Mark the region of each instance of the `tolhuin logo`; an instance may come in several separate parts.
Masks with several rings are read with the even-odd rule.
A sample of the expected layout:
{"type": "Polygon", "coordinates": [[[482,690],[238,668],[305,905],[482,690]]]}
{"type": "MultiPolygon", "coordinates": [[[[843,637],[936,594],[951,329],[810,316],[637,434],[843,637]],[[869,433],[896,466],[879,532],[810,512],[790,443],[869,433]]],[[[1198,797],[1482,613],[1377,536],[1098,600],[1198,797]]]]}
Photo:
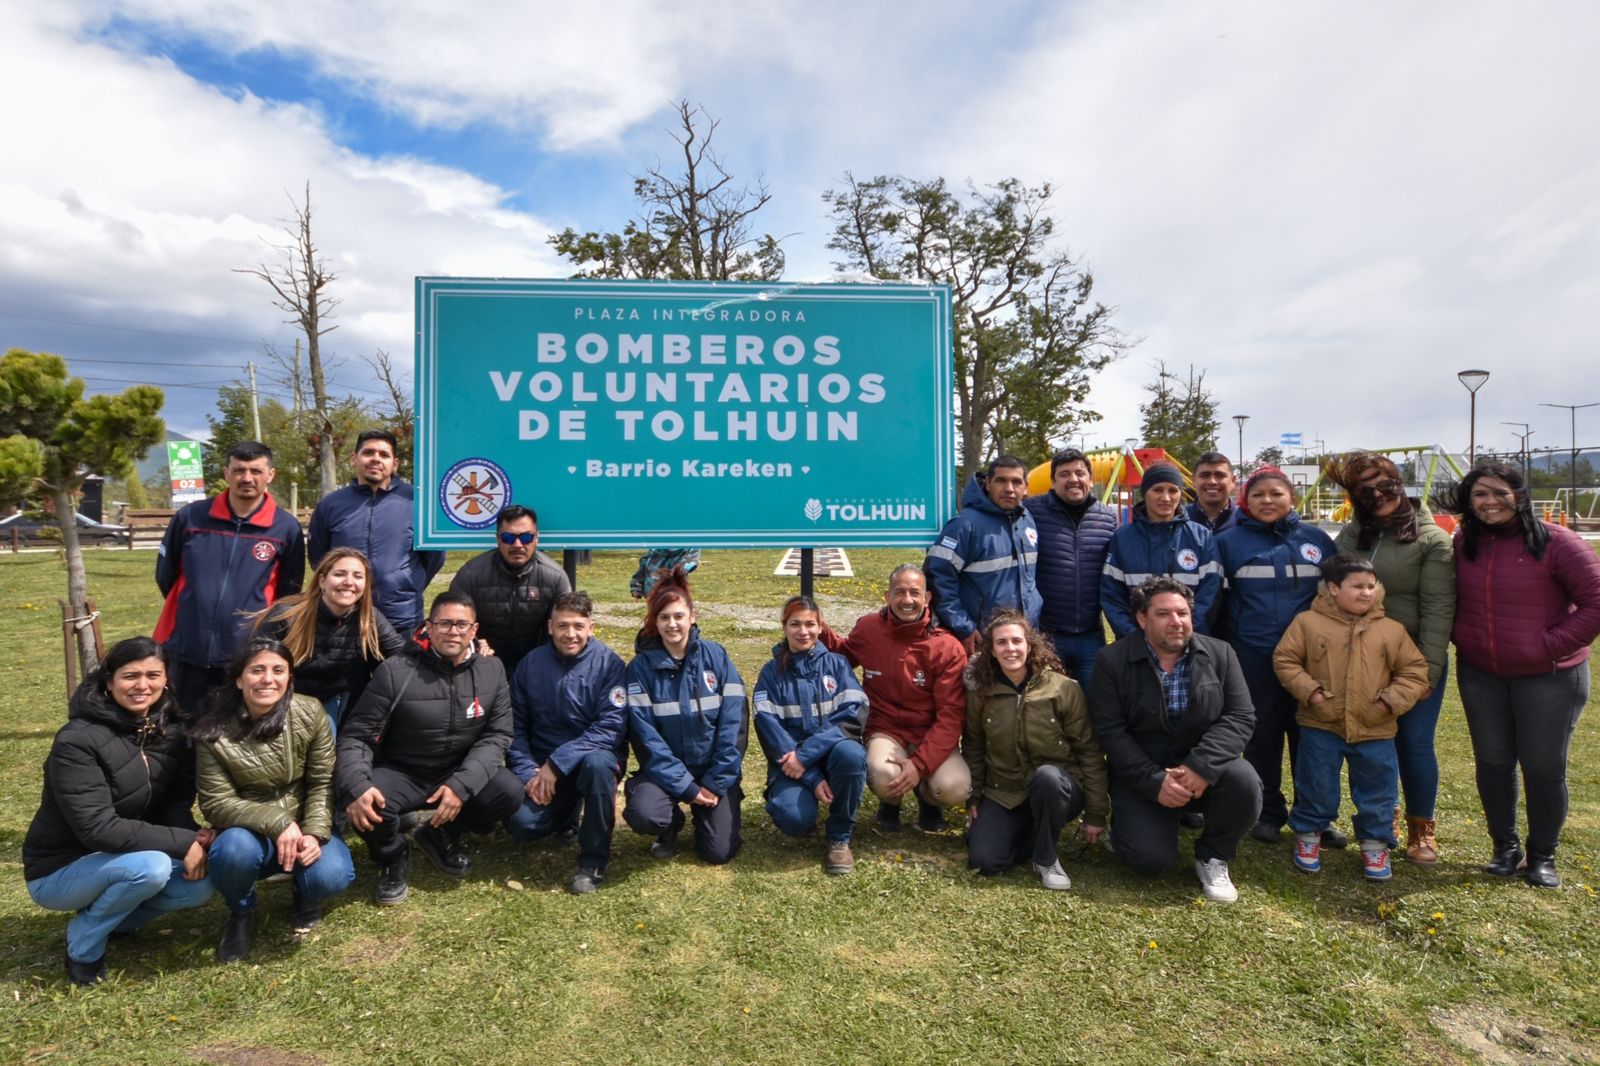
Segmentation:
{"type": "Polygon", "coordinates": [[[811,498],[806,501],[804,508],[804,514],[811,521],[816,522],[821,516],[823,512],[823,504],[819,499],[811,498]]]}

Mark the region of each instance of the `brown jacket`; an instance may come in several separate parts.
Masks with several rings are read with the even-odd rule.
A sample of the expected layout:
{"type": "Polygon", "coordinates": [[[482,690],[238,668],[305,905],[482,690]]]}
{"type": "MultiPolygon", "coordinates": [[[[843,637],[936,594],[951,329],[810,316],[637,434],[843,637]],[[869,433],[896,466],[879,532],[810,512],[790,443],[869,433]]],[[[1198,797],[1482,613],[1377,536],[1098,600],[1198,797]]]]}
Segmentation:
{"type": "Polygon", "coordinates": [[[1084,821],[1090,826],[1105,826],[1109,809],[1106,762],[1089,723],[1085,698],[1078,683],[1053,670],[1041,670],[1029,677],[1021,693],[998,677],[986,691],[968,690],[963,753],[972,771],[974,789],[971,804],[984,797],[1009,810],[1027,802],[1027,779],[1039,767],[1052,764],[1069,772],[1085,795],[1084,821]]]}
{"type": "Polygon", "coordinates": [[[1274,652],[1274,668],[1281,683],[1299,701],[1298,724],[1337,733],[1350,744],[1396,736],[1398,715],[1412,708],[1428,689],[1428,664],[1400,622],[1384,617],[1382,586],[1371,610],[1364,616],[1351,616],[1338,608],[1326,584],[1310,608],[1295,617],[1274,652]],[[1328,698],[1320,704],[1312,704],[1309,699],[1320,689],[1328,698]]]}

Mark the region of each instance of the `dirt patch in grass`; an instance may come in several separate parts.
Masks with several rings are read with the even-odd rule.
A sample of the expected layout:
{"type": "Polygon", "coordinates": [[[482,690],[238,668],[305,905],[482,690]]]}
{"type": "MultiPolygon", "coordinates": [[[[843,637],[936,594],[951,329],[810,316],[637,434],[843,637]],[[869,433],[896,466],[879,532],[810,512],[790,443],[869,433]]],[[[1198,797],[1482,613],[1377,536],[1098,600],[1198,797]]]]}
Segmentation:
{"type": "Polygon", "coordinates": [[[391,963],[404,953],[411,939],[409,935],[389,935],[381,937],[367,937],[352,941],[344,946],[339,955],[343,962],[364,972],[391,963]]]}
{"type": "Polygon", "coordinates": [[[195,1062],[225,1066],[293,1066],[297,1064],[318,1064],[327,1061],[319,1057],[302,1052],[292,1052],[266,1047],[244,1047],[228,1044],[220,1044],[194,1049],[191,1053],[195,1062]]]}
{"type": "Polygon", "coordinates": [[[1497,1066],[1515,1066],[1553,1062],[1586,1063],[1600,1062],[1600,1054],[1592,1047],[1587,1047],[1525,1019],[1520,1019],[1505,1011],[1481,1006],[1465,1006],[1448,1010],[1438,1009],[1431,1013],[1431,1020],[1452,1040],[1481,1057],[1482,1061],[1497,1066]]]}

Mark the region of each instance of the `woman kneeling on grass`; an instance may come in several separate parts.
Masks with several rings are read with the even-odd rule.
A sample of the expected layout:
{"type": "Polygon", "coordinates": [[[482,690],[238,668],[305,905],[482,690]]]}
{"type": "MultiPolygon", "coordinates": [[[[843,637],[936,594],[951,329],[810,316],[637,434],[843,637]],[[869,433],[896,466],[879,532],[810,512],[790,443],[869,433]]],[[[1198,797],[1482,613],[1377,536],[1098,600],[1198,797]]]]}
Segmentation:
{"type": "Polygon", "coordinates": [[[315,569],[309,590],[283,599],[258,615],[257,635],[283,642],[291,657],[297,694],[319,699],[336,732],[344,710],[357,702],[377,664],[405,649],[407,642],[374,607],[370,566],[364,554],[351,547],[331,549],[315,569]]]}
{"type": "Polygon", "coordinates": [[[968,815],[969,866],[988,877],[1029,859],[1046,889],[1067,890],[1072,885],[1058,857],[1058,838],[1068,822],[1083,814],[1085,839],[1092,845],[1103,834],[1109,807],[1106,764],[1088,719],[1086,700],[1077,682],[1067,677],[1050,643],[1015,610],[1003,609],[994,612],[981,644],[968,669],[968,699],[962,751],[972,771],[973,792],[968,815]]]}
{"type": "Polygon", "coordinates": [[[164,912],[201,905],[214,891],[205,871],[212,830],[198,828],[191,814],[194,798],[193,763],[176,717],[176,703],[167,684],[165,652],[152,639],[138,636],[119,642],[72,696],[67,724],[58,731],[45,763],[42,802],[26,834],[21,855],[30,898],[46,909],[77,912],[67,925],[66,971],[71,981],[88,986],[104,979],[106,942],[112,934],[127,934],[164,912]]]}
{"type": "Polygon", "coordinates": [[[818,644],[823,625],[817,604],[807,596],[795,596],[786,602],[781,613],[784,640],[773,647],[773,658],[760,672],[753,701],[756,732],[768,761],[766,809],[781,832],[796,838],[814,833],[819,804],[830,805],[826,823],[827,847],[822,866],[827,874],[851,873],[854,863],[850,843],[866,780],[866,756],[861,741],[868,702],[845,659],[818,644]]]}
{"type": "Polygon", "coordinates": [[[254,638],[242,648],[228,668],[225,683],[214,692],[211,705],[192,730],[195,739],[201,810],[219,832],[211,850],[211,878],[231,911],[217,947],[218,961],[233,962],[248,954],[256,918],[255,882],[280,871],[294,876],[294,929],[304,931],[320,922],[322,901],[346,889],[354,879],[353,863],[345,843],[331,828],[334,745],[331,725],[318,700],[295,694],[288,649],[276,641],[254,638]]]}
{"type": "Polygon", "coordinates": [[[635,641],[636,655],[626,670],[630,741],[641,768],[625,784],[624,820],[634,832],[657,837],[649,850],[652,857],[665,860],[674,854],[685,818],[680,804],[688,803],[693,821],[696,854],[705,862],[718,865],[731,861],[741,848],[742,764],[748,738],[744,684],[723,646],[701,638],[687,581],[680,569],[660,578],[648,597],[646,619],[635,641]]]}

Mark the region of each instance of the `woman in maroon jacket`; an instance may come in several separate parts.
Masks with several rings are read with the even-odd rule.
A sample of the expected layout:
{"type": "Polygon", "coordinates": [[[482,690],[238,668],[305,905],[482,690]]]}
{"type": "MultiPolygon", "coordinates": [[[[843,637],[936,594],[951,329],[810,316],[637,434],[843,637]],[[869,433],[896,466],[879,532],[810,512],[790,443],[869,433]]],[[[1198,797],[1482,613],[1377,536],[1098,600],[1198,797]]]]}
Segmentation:
{"type": "Polygon", "coordinates": [[[1566,770],[1570,741],[1589,692],[1589,646],[1600,632],[1600,561],[1592,548],[1573,532],[1538,520],[1519,472],[1503,463],[1481,462],[1438,501],[1440,508],[1462,515],[1455,555],[1458,601],[1452,636],[1459,654],[1458,682],[1474,749],[1478,786],[1495,852],[1484,872],[1501,877],[1515,877],[1525,858],[1517,830],[1517,769],[1522,768],[1528,823],[1525,879],[1538,887],[1559,887],[1554,855],[1568,809],[1566,770]]]}

